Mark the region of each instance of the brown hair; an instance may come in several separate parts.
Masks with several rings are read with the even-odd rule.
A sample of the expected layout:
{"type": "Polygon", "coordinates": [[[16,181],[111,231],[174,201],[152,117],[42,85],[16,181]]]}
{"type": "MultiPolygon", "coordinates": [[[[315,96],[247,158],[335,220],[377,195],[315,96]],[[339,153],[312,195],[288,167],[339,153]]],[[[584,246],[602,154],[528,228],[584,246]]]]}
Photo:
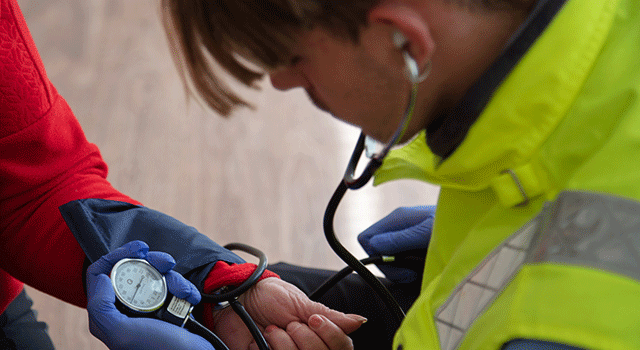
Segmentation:
{"type": "MultiPolygon", "coordinates": [[[[228,115],[235,106],[250,106],[228,87],[220,77],[220,68],[246,86],[257,89],[256,82],[264,76],[264,70],[274,69],[290,63],[297,35],[318,25],[339,37],[345,37],[357,44],[360,30],[367,24],[367,14],[380,0],[188,0],[162,0],[162,15],[167,35],[188,94],[194,90],[207,105],[224,116],[228,115]]],[[[454,0],[490,8],[497,3],[510,4],[516,7],[531,0],[454,0]]]]}
{"type": "Polygon", "coordinates": [[[264,73],[248,65],[245,59],[263,69],[272,69],[288,63],[292,57],[292,50],[296,41],[296,35],[313,26],[320,25],[341,36],[348,35],[352,40],[357,41],[359,29],[366,23],[366,13],[380,0],[326,0],[306,1],[284,0],[257,1],[253,0],[163,0],[163,19],[174,55],[178,62],[184,82],[189,82],[206,104],[224,116],[228,115],[234,106],[249,106],[220,79],[220,67],[244,85],[255,88],[256,81],[263,77],[264,73]]]}

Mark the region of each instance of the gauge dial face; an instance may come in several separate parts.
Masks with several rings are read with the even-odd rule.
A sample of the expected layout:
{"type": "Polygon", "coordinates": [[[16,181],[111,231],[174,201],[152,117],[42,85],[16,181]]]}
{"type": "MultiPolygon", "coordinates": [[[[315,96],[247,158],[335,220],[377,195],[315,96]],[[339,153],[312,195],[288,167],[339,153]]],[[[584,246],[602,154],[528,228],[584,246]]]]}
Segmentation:
{"type": "Polygon", "coordinates": [[[111,280],[118,299],[126,306],[135,311],[142,312],[151,312],[156,310],[162,306],[167,295],[167,287],[165,279],[157,270],[145,260],[141,259],[121,259],[113,268],[111,272],[111,280]]]}

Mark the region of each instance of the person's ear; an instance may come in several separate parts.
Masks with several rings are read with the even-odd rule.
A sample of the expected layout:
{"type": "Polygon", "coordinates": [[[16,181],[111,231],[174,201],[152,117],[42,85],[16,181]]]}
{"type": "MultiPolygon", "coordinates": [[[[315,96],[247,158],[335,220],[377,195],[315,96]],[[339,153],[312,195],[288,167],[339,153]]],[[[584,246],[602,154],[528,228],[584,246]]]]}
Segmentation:
{"type": "Polygon", "coordinates": [[[429,65],[435,50],[435,41],[429,29],[428,24],[418,11],[409,5],[400,3],[396,1],[383,1],[377,5],[368,13],[368,20],[369,24],[378,23],[390,25],[393,29],[390,39],[396,48],[406,51],[416,62],[421,72],[429,65]]]}

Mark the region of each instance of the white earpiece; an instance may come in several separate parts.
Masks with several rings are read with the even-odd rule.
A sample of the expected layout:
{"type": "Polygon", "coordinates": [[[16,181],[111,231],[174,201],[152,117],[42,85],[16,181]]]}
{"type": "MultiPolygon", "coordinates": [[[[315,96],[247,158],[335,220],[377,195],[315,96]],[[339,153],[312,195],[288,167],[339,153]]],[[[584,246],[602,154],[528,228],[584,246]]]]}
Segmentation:
{"type": "Polygon", "coordinates": [[[405,46],[408,41],[404,35],[399,31],[395,30],[393,34],[392,39],[393,43],[396,48],[401,49],[405,46]]]}
{"type": "Polygon", "coordinates": [[[412,84],[422,83],[428,76],[430,72],[431,65],[430,64],[426,67],[424,72],[420,74],[417,62],[413,58],[405,48],[405,47],[409,40],[399,31],[397,30],[393,32],[392,40],[395,47],[402,50],[402,54],[406,65],[405,70],[408,78],[412,84]]]}

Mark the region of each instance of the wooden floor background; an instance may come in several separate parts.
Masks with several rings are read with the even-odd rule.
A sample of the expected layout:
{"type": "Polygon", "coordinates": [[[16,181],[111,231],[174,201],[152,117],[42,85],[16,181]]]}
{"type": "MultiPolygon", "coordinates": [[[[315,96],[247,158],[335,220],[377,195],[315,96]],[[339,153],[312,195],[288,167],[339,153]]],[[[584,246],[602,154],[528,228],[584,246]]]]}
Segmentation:
{"type": "MultiPolygon", "coordinates": [[[[49,77],[72,107],[90,140],[98,145],[110,167],[109,179],[116,188],[151,207],[169,214],[196,228],[221,244],[237,241],[256,246],[268,253],[271,262],[286,261],[308,266],[335,268],[343,266],[324,241],[321,221],[326,203],[340,179],[358,133],[357,129],[343,124],[313,108],[302,91],[276,92],[265,80],[263,92],[251,95],[257,109],[239,111],[226,120],[185,99],[160,23],[159,0],[18,0],[44,62],[49,77]]],[[[358,233],[399,205],[434,204],[438,193],[437,187],[413,181],[401,181],[374,188],[369,185],[360,191],[348,194],[337,215],[336,229],[345,245],[360,257],[364,256],[355,239],[358,233]]],[[[29,288],[28,292],[34,300],[40,319],[48,323],[51,336],[58,349],[107,349],[88,333],[86,311],[29,288]]]]}

